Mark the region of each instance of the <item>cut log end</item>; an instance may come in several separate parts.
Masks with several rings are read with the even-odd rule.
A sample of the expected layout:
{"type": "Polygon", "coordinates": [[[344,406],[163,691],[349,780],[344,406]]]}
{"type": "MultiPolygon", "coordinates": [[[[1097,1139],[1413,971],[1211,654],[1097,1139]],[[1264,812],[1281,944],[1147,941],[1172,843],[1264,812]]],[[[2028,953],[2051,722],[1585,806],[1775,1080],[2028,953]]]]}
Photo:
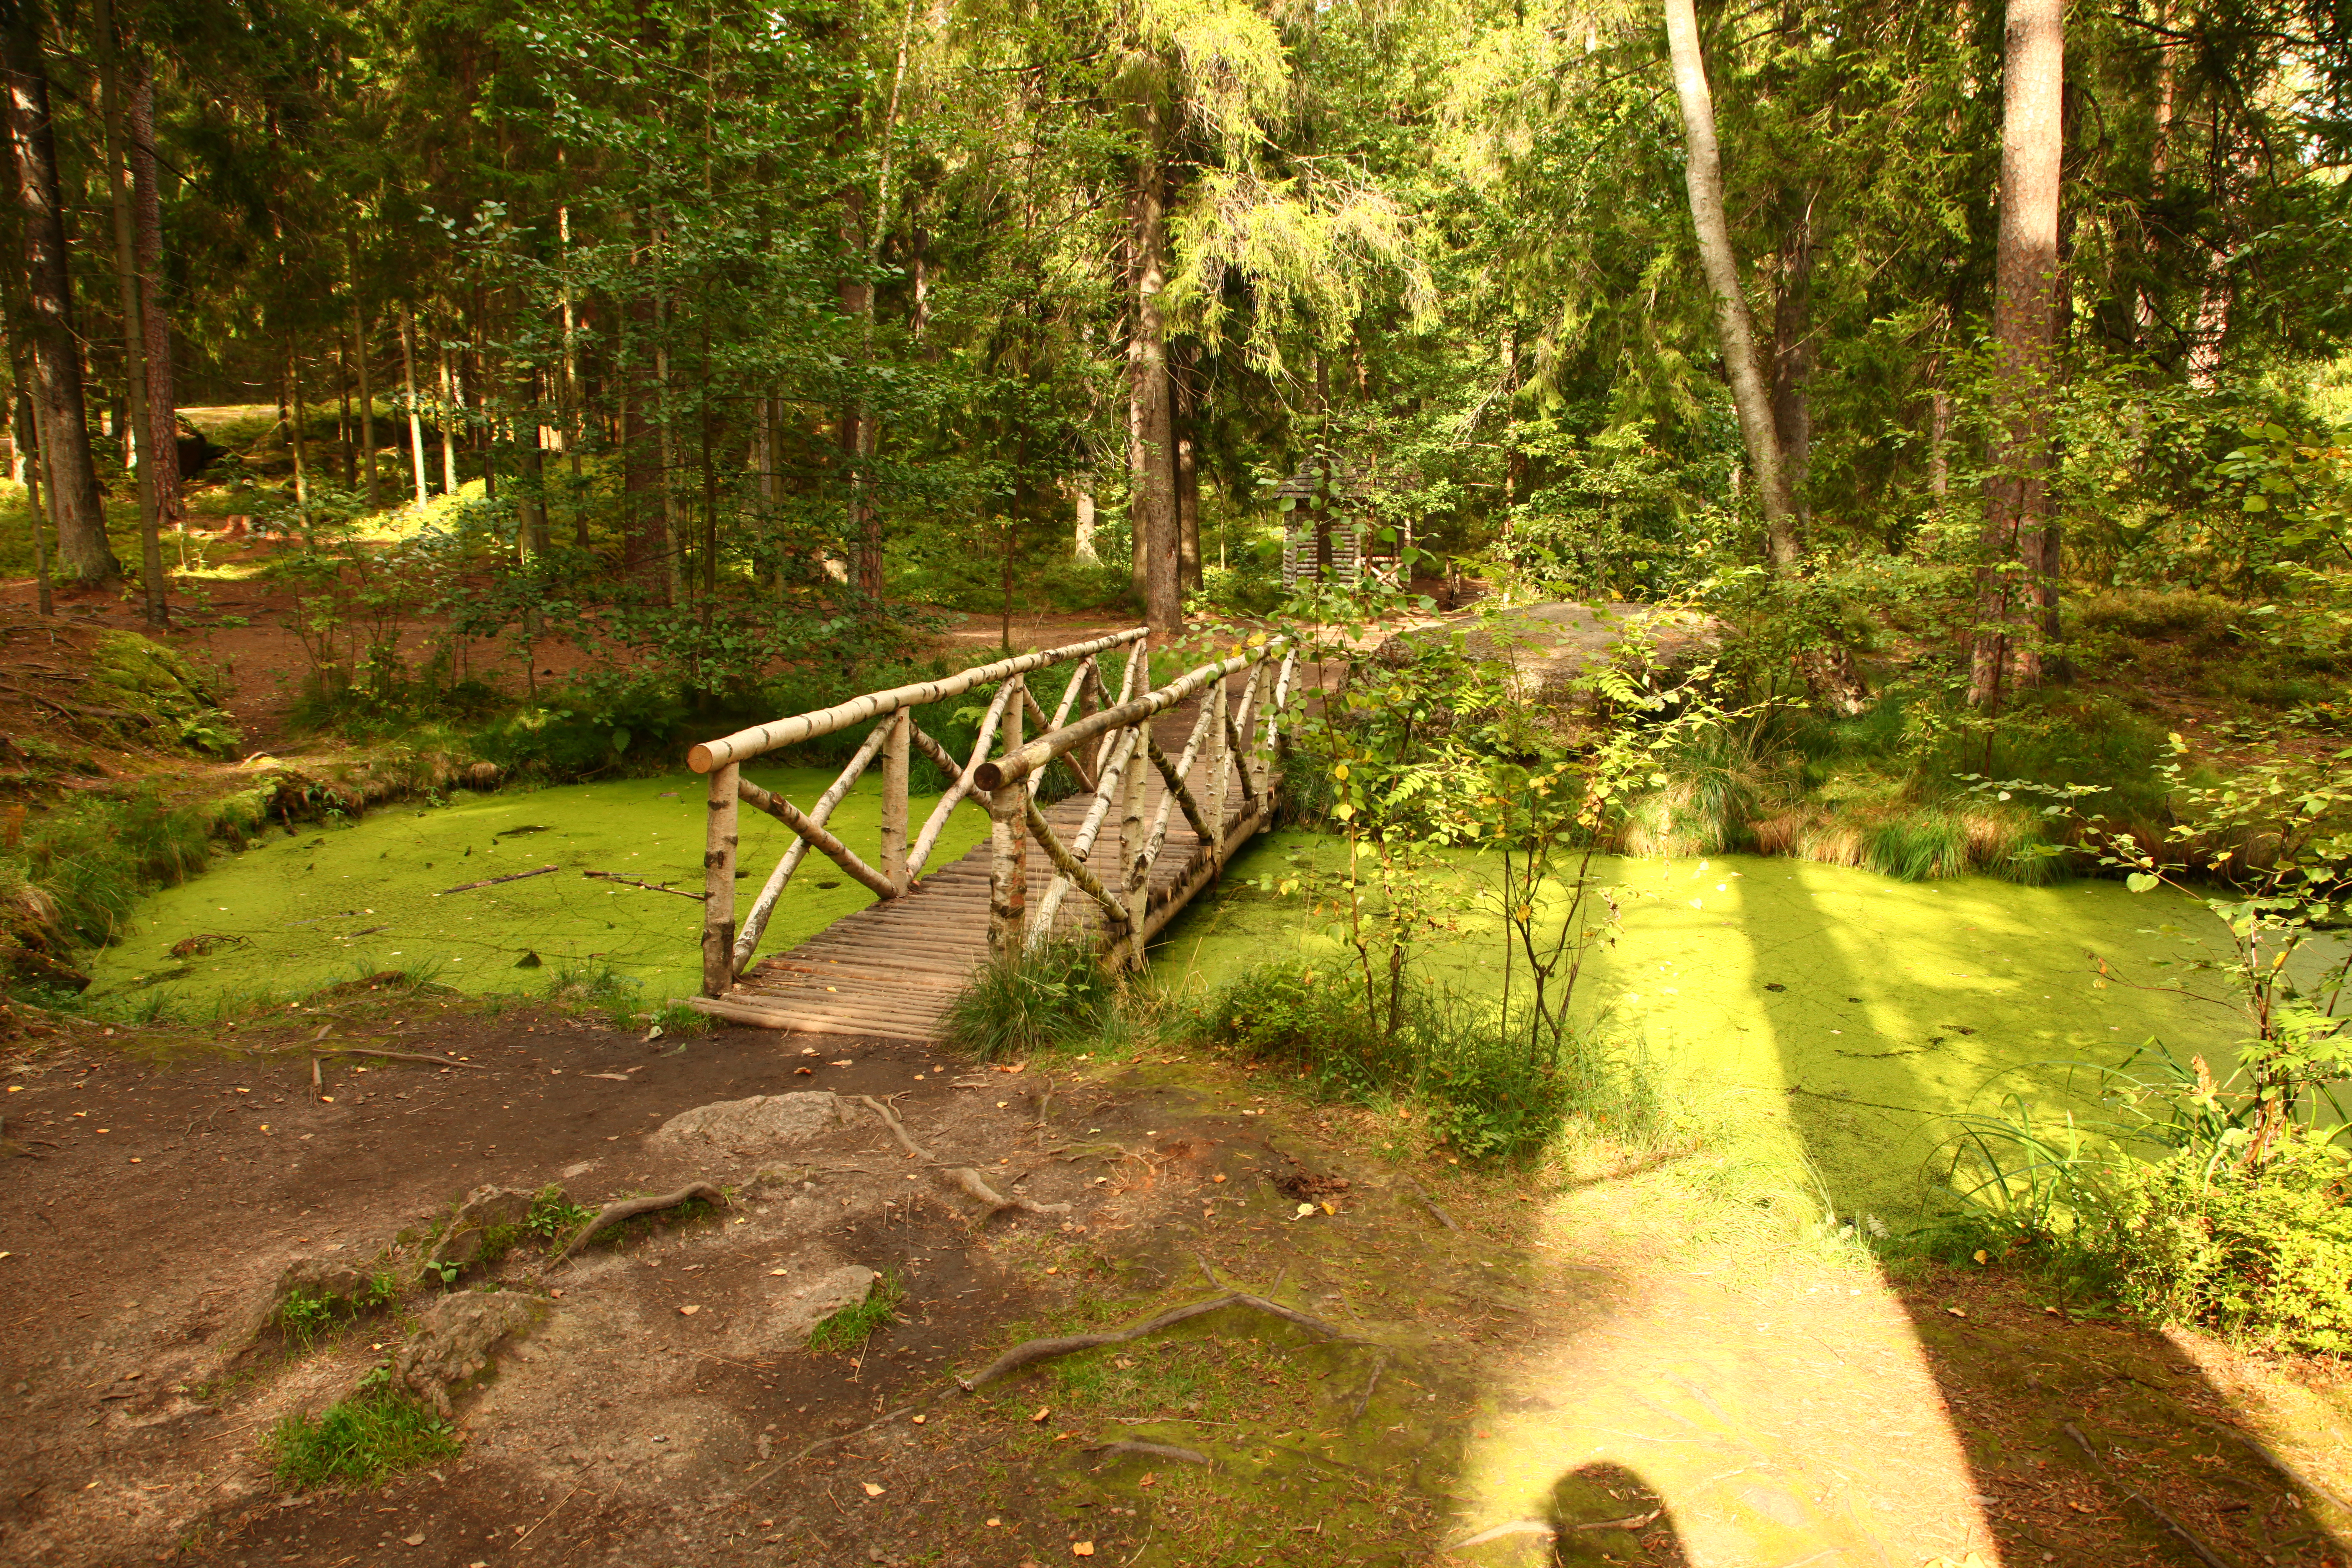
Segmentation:
{"type": "Polygon", "coordinates": [[[698,743],[690,749],[687,761],[691,771],[698,774],[708,774],[717,763],[708,743],[698,743]]]}

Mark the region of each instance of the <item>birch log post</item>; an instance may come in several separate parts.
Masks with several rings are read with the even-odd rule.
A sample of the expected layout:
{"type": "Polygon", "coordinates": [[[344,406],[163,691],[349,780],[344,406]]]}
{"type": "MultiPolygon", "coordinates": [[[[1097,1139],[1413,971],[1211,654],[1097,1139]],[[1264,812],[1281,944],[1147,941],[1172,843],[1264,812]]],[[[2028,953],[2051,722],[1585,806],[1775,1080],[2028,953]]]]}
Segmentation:
{"type": "Polygon", "coordinates": [[[913,725],[911,710],[901,708],[891,718],[882,756],[882,804],[880,835],[881,872],[900,893],[908,887],[908,823],[909,750],[913,725]]]}
{"type": "MultiPolygon", "coordinates": [[[[1020,953],[1025,931],[1027,816],[1031,799],[1024,780],[1013,780],[989,791],[992,860],[989,944],[992,956],[1009,959],[1020,953]]],[[[1014,700],[1002,704],[1000,722],[1003,751],[1017,751],[1022,743],[1024,706],[1013,689],[1024,684],[1017,675],[1006,684],[1014,700]]]]}
{"type": "Polygon", "coordinates": [[[706,892],[703,939],[703,995],[715,998],[724,995],[734,980],[734,875],[738,837],[739,767],[730,762],[711,770],[706,852],[706,892]]]}

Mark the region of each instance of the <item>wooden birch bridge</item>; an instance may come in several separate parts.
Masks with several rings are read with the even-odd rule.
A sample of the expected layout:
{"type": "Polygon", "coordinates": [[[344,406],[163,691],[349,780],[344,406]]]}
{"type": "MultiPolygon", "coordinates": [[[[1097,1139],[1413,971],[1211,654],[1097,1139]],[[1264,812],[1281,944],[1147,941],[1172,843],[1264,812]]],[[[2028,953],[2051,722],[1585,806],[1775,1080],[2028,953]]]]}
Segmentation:
{"type": "Polygon", "coordinates": [[[1147,628],[1135,628],[1087,642],[1002,660],[941,679],[885,690],[746,730],[691,749],[689,765],[709,777],[702,991],[689,1005],[719,1018],[786,1031],[933,1040],[949,1005],[982,963],[1051,938],[1087,941],[1123,968],[1141,965],[1147,942],[1224,868],[1236,847],[1275,818],[1277,722],[1294,694],[1297,650],[1279,639],[1258,640],[1152,689],[1147,628]],[[786,952],[753,961],[761,937],[796,871],[813,848],[877,895],[877,901],[786,952]],[[870,721],[872,729],[834,783],[805,808],[740,777],[745,761],[870,721]],[[746,804],[790,827],[794,838],[738,925],[736,904],[739,814],[746,804]],[[912,722],[914,709],[989,686],[996,688],[968,757],[960,761],[912,722]],[[845,845],[825,826],[835,806],[878,761],[883,797],[877,866],[845,845]],[[923,871],[951,814],[967,801],[990,816],[989,841],[929,877],[923,871]],[[917,749],[937,764],[950,784],[909,845],[909,765],[917,749]],[[1056,710],[1048,718],[1028,687],[1032,673],[1072,666],[1056,710]],[[1040,790],[1058,763],[1076,793],[1041,805],[1040,790]],[[1104,661],[1123,652],[1115,695],[1104,661]]]}

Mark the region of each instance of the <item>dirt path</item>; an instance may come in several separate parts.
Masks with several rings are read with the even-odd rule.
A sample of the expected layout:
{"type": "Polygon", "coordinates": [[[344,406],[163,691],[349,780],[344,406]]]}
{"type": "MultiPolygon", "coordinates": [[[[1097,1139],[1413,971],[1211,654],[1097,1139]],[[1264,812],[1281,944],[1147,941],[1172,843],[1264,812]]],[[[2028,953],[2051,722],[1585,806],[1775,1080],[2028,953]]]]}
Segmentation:
{"type": "Polygon", "coordinates": [[[1260,1079],[1177,1058],[1006,1073],[894,1047],[725,1031],[675,1047],[550,1010],[446,1015],[435,1000],[369,997],[225,1039],[299,1048],[288,1060],[230,1056],[183,1037],[87,1035],[7,1060],[0,1254],[0,1558],[43,1566],[174,1559],[205,1563],[1052,1563],[1685,1562],[1709,1564],[2197,1562],[2131,1493],[2141,1492],[2230,1563],[2341,1562],[2336,1505],[2281,1479],[2248,1436],[2334,1490],[2346,1426],[2326,1378],[2045,1309],[2027,1286],[1983,1271],[1891,1284],[1850,1248],[1676,1236],[1693,1173],[1669,1167],[1538,1191],[1392,1163],[1372,1119],[1302,1108],[1260,1079]],[[285,1415],[325,1408],[410,1341],[446,1299],[432,1282],[306,1346],[266,1321],[289,1263],[410,1258],[467,1189],[561,1183],[584,1205],[700,1176],[727,1184],[730,1204],[553,1268],[534,1245],[456,1283],[519,1292],[532,1319],[456,1405],[463,1452],[381,1488],[286,1494],[272,1480],[264,1437],[285,1415]],[[1322,1327],[1237,1303],[1140,1339],[1039,1365],[967,1395],[953,1381],[1029,1333],[1115,1325],[1242,1289],[1322,1327]],[[808,1352],[803,1293],[853,1266],[903,1280],[898,1315],[858,1354],[808,1352]],[[841,1111],[774,1137],[648,1135],[693,1107],[796,1091],[841,1111]],[[854,1097],[890,1097],[925,1150],[1066,1214],[982,1215],[854,1097]],[[341,1036],[481,1066],[332,1058],[315,1094],[301,1047],[329,1020],[341,1036]],[[2103,1476],[2063,1433],[2071,1425],[2097,1448],[2103,1476]]]}

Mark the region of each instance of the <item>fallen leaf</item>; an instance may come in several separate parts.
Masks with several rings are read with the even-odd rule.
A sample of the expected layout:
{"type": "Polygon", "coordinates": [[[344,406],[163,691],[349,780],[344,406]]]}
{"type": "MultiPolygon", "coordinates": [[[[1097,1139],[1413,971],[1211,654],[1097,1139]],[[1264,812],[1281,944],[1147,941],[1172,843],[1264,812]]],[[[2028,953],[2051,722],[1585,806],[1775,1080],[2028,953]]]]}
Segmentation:
{"type": "Polygon", "coordinates": [[[416,1533],[403,1538],[404,1544],[412,1548],[422,1545],[425,1537],[421,1533],[416,1533]]]}
{"type": "Polygon", "coordinates": [[[1050,1414],[1050,1407],[1041,1405],[1030,1418],[1033,1423],[1042,1422],[1045,1420],[1050,1414]]]}
{"type": "Polygon", "coordinates": [[[994,1517],[990,1517],[985,1522],[986,1526],[992,1528],[997,1527],[1001,1522],[999,1519],[994,1517]]]}
{"type": "Polygon", "coordinates": [[[1949,1306],[1944,1310],[1950,1315],[1964,1319],[1968,1316],[1967,1310],[1958,1306],[1949,1306]]]}
{"type": "Polygon", "coordinates": [[[789,1270],[782,1268],[772,1268],[769,1272],[772,1277],[787,1275],[789,1270]]]}
{"type": "Polygon", "coordinates": [[[1214,1184],[1223,1184],[1227,1181],[1227,1177],[1223,1173],[1218,1173],[1212,1178],[1214,1184]]]}
{"type": "Polygon", "coordinates": [[[925,1424],[927,1420],[926,1415],[918,1414],[911,1418],[912,1424],[920,1425],[925,1424]]]}
{"type": "Polygon", "coordinates": [[[627,1082],[631,1081],[625,1074],[608,1072],[599,1072],[584,1075],[590,1077],[621,1082],[627,1082]]]}
{"type": "Polygon", "coordinates": [[[1094,1543],[1090,1541],[1072,1542],[1071,1551],[1073,1555],[1082,1557],[1090,1557],[1095,1554],[1094,1543]]]}
{"type": "Polygon", "coordinates": [[[1980,1265],[1989,1265],[1990,1259],[1988,1252],[1984,1249],[1979,1248],[1973,1253],[1974,1261],[1980,1265]]]}
{"type": "Polygon", "coordinates": [[[877,1497],[884,1494],[885,1489],[879,1485],[870,1482],[865,1482],[861,1484],[866,1494],[870,1497],[877,1497]]]}
{"type": "Polygon", "coordinates": [[[1147,1472],[1138,1482],[1139,1488],[1150,1488],[1156,1484],[1156,1473],[1147,1472]]]}
{"type": "Polygon", "coordinates": [[[1317,1213],[1317,1206],[1314,1203],[1299,1203],[1293,1218],[1306,1217],[1317,1213]]]}
{"type": "Polygon", "coordinates": [[[813,1069],[806,1067],[800,1067],[795,1069],[795,1076],[813,1076],[813,1069]]]}
{"type": "Polygon", "coordinates": [[[854,1058],[831,1061],[830,1065],[839,1068],[845,1068],[854,1065],[854,1058]]]}
{"type": "Polygon", "coordinates": [[[684,1316],[691,1316],[698,1312],[701,1308],[697,1304],[688,1304],[678,1307],[679,1313],[684,1316]]]}

